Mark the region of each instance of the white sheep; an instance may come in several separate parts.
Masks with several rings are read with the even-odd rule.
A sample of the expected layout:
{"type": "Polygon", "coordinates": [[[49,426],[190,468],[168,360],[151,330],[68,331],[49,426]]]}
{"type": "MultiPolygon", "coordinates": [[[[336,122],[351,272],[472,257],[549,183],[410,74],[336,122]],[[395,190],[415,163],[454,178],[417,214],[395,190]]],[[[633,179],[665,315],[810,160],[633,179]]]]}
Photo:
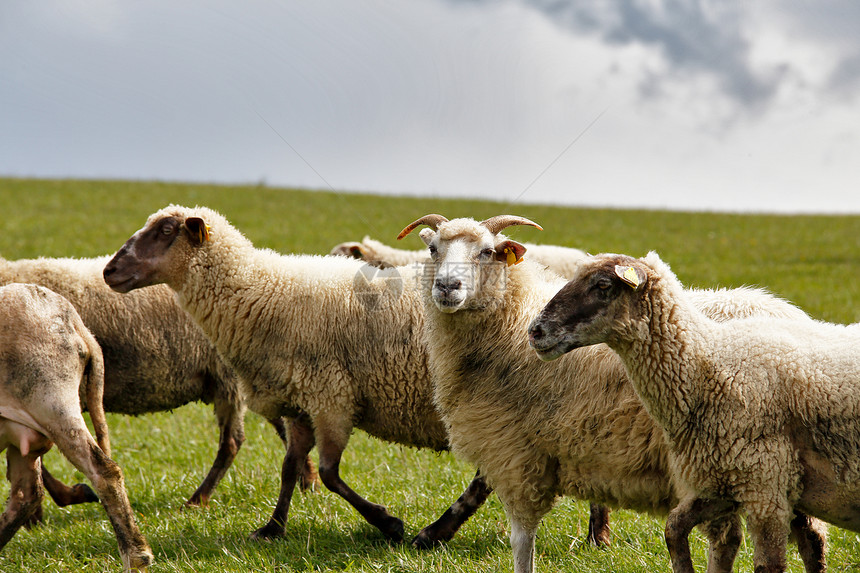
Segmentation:
{"type": "Polygon", "coordinates": [[[124,488],[121,468],[109,457],[110,449],[104,412],[101,405],[104,368],[99,346],[69,302],[49,289],[33,285],[13,284],[0,287],[0,451],[7,451],[7,477],[11,485],[9,499],[0,520],[0,548],[6,545],[20,527],[41,507],[42,487],[40,473],[41,456],[55,444],[65,457],[89,479],[98,493],[114,528],[125,570],[146,570],[152,560],[152,552],[138,528],[124,488]],[[88,406],[99,443],[91,437],[81,413],[81,401],[88,406]]]}
{"type": "MultiPolygon", "coordinates": [[[[176,303],[173,292],[164,285],[125,296],[113,292],[104,282],[102,272],[110,256],[86,259],[48,258],[9,260],[0,257],[0,284],[23,282],[42,285],[62,295],[71,302],[100,344],[105,359],[104,407],[105,411],[133,415],[172,410],[194,401],[212,402],[219,427],[219,444],[215,460],[204,481],[186,502],[186,506],[206,506],[215,488],[232,463],[244,440],[244,421],[245,409],[235,374],[218,356],[214,347],[192,320],[176,303]]],[[[69,489],[42,468],[47,491],[59,505],[97,500],[79,485],[69,489]]],[[[303,484],[307,487],[314,479],[314,470],[308,461],[303,484]]],[[[282,420],[271,420],[279,434],[286,439],[282,420]]]]}
{"type": "MultiPolygon", "coordinates": [[[[249,409],[269,419],[284,416],[295,418],[284,462],[280,494],[270,522],[252,534],[256,539],[283,535],[298,466],[316,444],[319,452],[319,472],[324,484],[352,504],[367,520],[391,540],[402,540],[404,524],[384,507],[363,499],[339,477],[340,458],[354,427],[387,441],[439,450],[448,449],[447,435],[433,403],[425,353],[419,339],[424,315],[416,277],[421,271],[408,267],[380,271],[359,261],[338,257],[283,255],[256,248],[220,214],[208,209],[170,206],[150,216],[145,226],[131,237],[104,269],[104,280],[118,293],[164,282],[176,291],[177,298],[240,376],[249,409]]],[[[490,492],[481,478],[475,478],[466,493],[440,521],[426,528],[413,543],[422,547],[446,538],[470,515],[463,505],[476,508],[490,492]]]]}
{"type": "MultiPolygon", "coordinates": [[[[336,256],[345,256],[361,260],[380,268],[425,264],[430,260],[427,249],[411,250],[395,248],[366,236],[359,242],[343,242],[334,247],[329,254],[336,256]]],[[[530,253],[529,258],[538,262],[565,279],[572,277],[579,262],[587,256],[585,252],[574,248],[550,245],[539,245],[531,243],[523,243],[530,253]]],[[[602,505],[591,503],[587,537],[588,542],[597,546],[609,545],[611,537],[610,530],[610,509],[602,505]]]]}
{"type": "Polygon", "coordinates": [[[335,256],[345,256],[364,261],[378,266],[387,267],[405,266],[424,262],[427,258],[426,249],[414,250],[402,249],[391,247],[366,235],[361,242],[350,241],[341,243],[332,248],[329,254],[335,256]]]}
{"type": "MultiPolygon", "coordinates": [[[[678,503],[679,495],[672,483],[668,443],[633,391],[619,358],[605,345],[581,349],[548,366],[529,350],[526,328],[536,314],[565,282],[523,257],[525,247],[499,234],[506,226],[535,223],[518,217],[500,216],[479,223],[470,219],[448,220],[439,215],[427,215],[405,228],[401,237],[423,223],[431,227],[419,232],[434,260],[435,273],[429,274],[425,291],[425,334],[431,372],[436,388],[435,399],[448,429],[453,451],[476,465],[502,500],[511,523],[511,539],[516,573],[532,572],[536,528],[560,494],[620,507],[664,515],[678,503]]],[[[753,288],[733,291],[699,292],[700,303],[720,318],[756,314],[790,317],[798,324],[812,320],[794,306],[753,288]]],[[[742,536],[738,515],[729,514],[704,524],[711,546],[708,571],[730,571],[742,536]]],[[[823,571],[826,540],[819,524],[799,514],[793,524],[807,571],[823,571]]]]}
{"type": "Polygon", "coordinates": [[[602,255],[584,263],[578,275],[552,299],[530,327],[534,350],[549,360],[570,349],[603,342],[619,354],[642,401],[666,434],[673,460],[673,469],[684,495],[667,519],[666,540],[676,573],[692,571],[687,538],[691,529],[703,519],[738,509],[745,511],[755,547],[754,560],[756,572],[785,571],[785,545],[795,510],[855,531],[860,529],[860,325],[843,326],[820,322],[757,318],[721,323],[710,320],[693,305],[678,279],[654,252],[641,259],[618,255],[602,255]]]}
{"type": "MultiPolygon", "coordinates": [[[[391,247],[369,237],[365,236],[362,242],[345,242],[337,245],[331,250],[330,255],[347,256],[384,267],[393,266],[402,266],[418,263],[422,263],[428,260],[428,254],[426,249],[408,250],[391,247]]],[[[585,252],[575,248],[552,245],[544,245],[529,243],[522,244],[528,250],[530,259],[542,264],[555,273],[564,278],[571,278],[574,274],[580,260],[587,256],[585,252]]]]}

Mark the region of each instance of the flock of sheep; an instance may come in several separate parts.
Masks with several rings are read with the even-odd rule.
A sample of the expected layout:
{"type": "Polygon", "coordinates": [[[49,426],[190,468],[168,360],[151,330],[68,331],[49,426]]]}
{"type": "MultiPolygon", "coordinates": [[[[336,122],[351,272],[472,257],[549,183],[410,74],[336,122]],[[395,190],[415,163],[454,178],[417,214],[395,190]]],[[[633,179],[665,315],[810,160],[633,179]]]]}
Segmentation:
{"type": "Polygon", "coordinates": [[[354,427],[384,440],[417,447],[452,451],[476,466],[476,477],[447,511],[411,542],[424,549],[448,540],[495,490],[510,520],[514,573],[533,572],[535,531],[560,494],[592,501],[589,540],[608,544],[609,506],[667,515],[666,540],[674,572],[693,572],[687,537],[698,525],[709,540],[708,572],[730,571],[742,539],[741,518],[745,515],[755,544],[755,572],[784,572],[787,540],[795,541],[807,572],[825,572],[826,522],[860,532],[860,375],[860,327],[820,323],[789,303],[758,289],[686,290],[655,253],[639,260],[621,255],[589,256],[577,249],[516,243],[501,232],[512,225],[539,225],[507,214],[482,221],[427,215],[406,226],[399,239],[417,228],[427,250],[404,251],[370,240],[336,246],[329,257],[286,255],[256,248],[221,215],[209,209],[170,206],[152,215],[112,258],[0,261],[0,339],[0,445],[7,450],[10,497],[0,521],[0,547],[41,514],[42,485],[60,505],[100,499],[109,516],[126,570],[146,570],[154,556],[136,524],[124,488],[121,470],[111,459],[104,411],[133,414],[173,409],[192,401],[213,402],[221,438],[213,468],[186,503],[205,506],[244,441],[243,422],[246,407],[269,420],[286,446],[279,497],[269,521],[251,534],[260,539],[284,535],[294,486],[307,487],[318,477],[393,542],[403,541],[403,521],[350,488],[339,475],[340,460],[354,427]],[[49,475],[40,458],[53,444],[90,479],[96,494],[82,484],[69,488],[49,475]],[[85,430],[81,405],[90,411],[98,442],[85,430]],[[318,471],[307,456],[315,446],[320,454],[318,471]]]}

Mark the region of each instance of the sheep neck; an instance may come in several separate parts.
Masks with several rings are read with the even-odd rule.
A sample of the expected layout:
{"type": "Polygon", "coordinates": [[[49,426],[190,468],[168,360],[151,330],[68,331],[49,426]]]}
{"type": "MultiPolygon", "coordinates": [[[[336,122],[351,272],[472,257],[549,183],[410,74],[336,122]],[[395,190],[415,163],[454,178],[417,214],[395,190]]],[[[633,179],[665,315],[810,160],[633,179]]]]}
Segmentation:
{"type": "Polygon", "coordinates": [[[525,355],[538,360],[528,348],[527,327],[536,310],[544,304],[565,284],[563,279],[543,275],[538,265],[527,262],[520,265],[499,269],[503,274],[485,285],[480,306],[476,304],[451,314],[440,312],[432,301],[428,286],[424,288],[426,323],[425,337],[429,340],[428,349],[431,356],[430,368],[435,371],[437,400],[444,409],[455,407],[475,390],[469,386],[491,377],[487,373],[493,371],[504,373],[509,370],[510,357],[525,355]],[[442,373],[439,368],[453,369],[442,373]]]}
{"type": "Polygon", "coordinates": [[[713,324],[687,302],[680,284],[657,281],[641,301],[639,311],[640,320],[624,333],[608,341],[609,346],[618,353],[624,363],[634,388],[651,416],[660,424],[669,439],[676,444],[691,440],[690,429],[696,426],[696,418],[701,415],[705,381],[713,370],[706,348],[701,348],[702,333],[707,331],[713,324]]]}
{"type": "Polygon", "coordinates": [[[263,301],[267,298],[258,292],[253,299],[247,296],[251,286],[262,285],[269,290],[275,290],[276,281],[253,281],[256,248],[249,246],[243,248],[231,245],[230,256],[214,256],[201,252],[199,256],[191,261],[184,273],[181,285],[175,285],[180,305],[193,316],[200,327],[220,351],[229,357],[233,355],[232,349],[239,342],[236,327],[254,316],[254,301],[263,301]]]}

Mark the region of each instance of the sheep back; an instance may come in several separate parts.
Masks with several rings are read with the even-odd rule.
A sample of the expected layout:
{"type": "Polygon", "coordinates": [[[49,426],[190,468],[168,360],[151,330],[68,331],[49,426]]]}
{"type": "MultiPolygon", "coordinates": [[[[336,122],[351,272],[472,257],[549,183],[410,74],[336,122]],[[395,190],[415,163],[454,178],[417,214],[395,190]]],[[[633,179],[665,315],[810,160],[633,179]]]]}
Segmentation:
{"type": "MultiPolygon", "coordinates": [[[[348,258],[281,254],[255,247],[220,215],[206,208],[189,209],[210,224],[212,240],[190,254],[179,254],[172,286],[177,289],[181,305],[190,312],[247,385],[246,398],[250,409],[268,418],[305,412],[315,420],[330,420],[347,428],[353,425],[381,439],[415,446],[447,449],[447,435],[432,402],[433,389],[427,371],[426,355],[420,343],[423,315],[418,285],[422,270],[411,267],[381,270],[348,258]]],[[[152,217],[173,212],[173,206],[152,217]]]]}
{"type": "Polygon", "coordinates": [[[216,391],[233,403],[241,402],[238,385],[232,372],[218,357],[214,348],[190,317],[179,307],[171,290],[162,285],[124,295],[113,292],[102,280],[102,270],[109,257],[90,259],[53,259],[44,258],[10,261],[0,258],[0,283],[25,282],[43,285],[67,298],[76,309],[101,346],[106,364],[104,403],[107,411],[135,415],[173,409],[200,399],[210,402],[216,391]]]}

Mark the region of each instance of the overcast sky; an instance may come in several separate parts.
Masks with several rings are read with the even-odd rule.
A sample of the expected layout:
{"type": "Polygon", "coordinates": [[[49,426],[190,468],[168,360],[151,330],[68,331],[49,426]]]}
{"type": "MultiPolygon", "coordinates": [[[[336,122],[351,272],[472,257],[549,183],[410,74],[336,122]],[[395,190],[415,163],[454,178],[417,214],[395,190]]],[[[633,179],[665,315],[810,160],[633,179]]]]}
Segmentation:
{"type": "Polygon", "coordinates": [[[0,175],[250,183],[419,195],[492,198],[511,202],[732,211],[860,213],[860,2],[853,0],[754,2],[674,0],[589,1],[537,0],[284,1],[182,0],[3,0],[0,4],[0,175]]]}

